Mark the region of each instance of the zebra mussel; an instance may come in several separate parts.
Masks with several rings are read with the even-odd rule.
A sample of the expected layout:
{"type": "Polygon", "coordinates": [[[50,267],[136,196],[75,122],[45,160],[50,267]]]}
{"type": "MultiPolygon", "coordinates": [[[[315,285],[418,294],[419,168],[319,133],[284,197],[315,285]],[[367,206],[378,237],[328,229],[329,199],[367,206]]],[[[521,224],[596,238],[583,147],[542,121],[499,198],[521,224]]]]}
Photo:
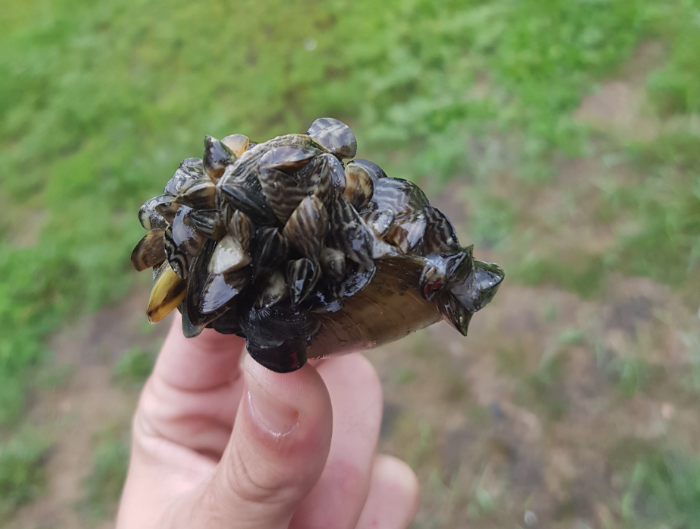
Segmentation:
{"type": "Polygon", "coordinates": [[[376,163],[356,158],[357,142],[349,127],[336,119],[320,118],[303,134],[288,134],[259,144],[238,133],[219,140],[206,136],[203,158],[185,158],[161,194],[147,201],[139,211],[139,221],[148,232],[132,251],[131,262],[138,272],[153,267],[153,285],[147,306],[148,321],[158,322],[176,308],[181,312],[184,335],[194,337],[206,327],[247,338],[247,351],[260,363],[277,372],[298,370],[308,359],[369,348],[395,340],[444,319],[465,336],[472,316],[492,299],[505,275],[499,266],[473,259],[473,246],[461,247],[451,223],[443,213],[431,206],[421,188],[406,180],[388,177],[376,163]]]}

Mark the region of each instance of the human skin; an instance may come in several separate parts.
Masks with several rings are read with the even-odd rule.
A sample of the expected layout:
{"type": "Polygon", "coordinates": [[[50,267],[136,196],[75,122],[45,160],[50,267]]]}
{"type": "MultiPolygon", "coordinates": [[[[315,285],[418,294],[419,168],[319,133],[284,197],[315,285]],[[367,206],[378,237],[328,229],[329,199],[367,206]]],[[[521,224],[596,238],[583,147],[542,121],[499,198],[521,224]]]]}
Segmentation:
{"type": "Polygon", "coordinates": [[[316,529],[399,529],[408,527],[418,509],[419,497],[417,480],[411,469],[397,458],[375,454],[383,406],[381,388],[376,372],[363,355],[353,354],[309,362],[301,370],[285,374],[273,373],[247,356],[240,362],[245,340],[206,329],[197,339],[183,338],[179,317],[168,334],[153,372],[145,385],[133,421],[132,456],[117,519],[117,529],[230,529],[316,529]]]}

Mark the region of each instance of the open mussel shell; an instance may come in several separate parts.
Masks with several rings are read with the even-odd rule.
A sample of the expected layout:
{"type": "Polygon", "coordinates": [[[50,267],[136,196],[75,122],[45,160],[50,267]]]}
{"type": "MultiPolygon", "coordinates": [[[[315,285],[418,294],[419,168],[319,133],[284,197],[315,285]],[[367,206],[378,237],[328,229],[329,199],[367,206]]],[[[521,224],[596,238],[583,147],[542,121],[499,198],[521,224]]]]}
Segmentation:
{"type": "Polygon", "coordinates": [[[158,267],[166,258],[163,240],[164,234],[164,230],[159,229],[155,229],[148,232],[137,245],[132,252],[131,257],[131,262],[134,268],[138,271],[142,271],[151,268],[158,267]]]}
{"type": "Polygon", "coordinates": [[[148,320],[152,323],[157,323],[163,319],[182,302],[185,297],[187,287],[187,283],[172,269],[166,260],[156,269],[154,269],[154,278],[152,287],[148,302],[147,313],[148,320]]]}
{"type": "Polygon", "coordinates": [[[183,335],[195,338],[206,326],[222,333],[246,337],[248,353],[261,364],[277,372],[295,371],[309,359],[371,348],[400,338],[443,319],[465,336],[473,315],[492,300],[505,276],[501,267],[473,259],[473,246],[462,247],[448,218],[431,204],[421,189],[410,181],[390,177],[374,162],[354,158],[358,146],[349,126],[330,117],[314,121],[305,134],[288,134],[258,144],[237,133],[220,139],[205,137],[203,157],[183,160],[161,195],[146,202],[139,212],[139,221],[148,232],[132,251],[131,262],[138,271],[154,268],[154,281],[147,308],[148,321],[159,322],[176,307],[182,315],[183,335]]]}

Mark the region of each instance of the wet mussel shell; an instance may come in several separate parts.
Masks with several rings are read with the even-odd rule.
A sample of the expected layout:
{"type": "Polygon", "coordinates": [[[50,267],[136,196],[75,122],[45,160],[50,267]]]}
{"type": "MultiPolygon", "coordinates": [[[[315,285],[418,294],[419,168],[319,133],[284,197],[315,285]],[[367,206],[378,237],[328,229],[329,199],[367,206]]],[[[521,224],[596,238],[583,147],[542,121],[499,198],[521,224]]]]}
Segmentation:
{"type": "Polygon", "coordinates": [[[165,187],[163,194],[146,201],[137,217],[147,232],[132,252],[131,262],[138,271],[153,268],[153,285],[147,309],[148,320],[155,324],[177,308],[182,315],[183,334],[194,338],[205,328],[245,337],[249,354],[261,364],[277,372],[291,372],[303,366],[307,359],[371,348],[397,339],[444,319],[465,336],[473,314],[492,301],[505,274],[499,266],[474,260],[472,246],[461,247],[451,221],[431,204],[421,189],[410,181],[389,177],[378,165],[368,160],[354,159],[358,142],[348,126],[334,118],[320,118],[303,134],[290,134],[257,144],[238,133],[219,140],[206,136],[203,158],[185,158],[165,187]]]}

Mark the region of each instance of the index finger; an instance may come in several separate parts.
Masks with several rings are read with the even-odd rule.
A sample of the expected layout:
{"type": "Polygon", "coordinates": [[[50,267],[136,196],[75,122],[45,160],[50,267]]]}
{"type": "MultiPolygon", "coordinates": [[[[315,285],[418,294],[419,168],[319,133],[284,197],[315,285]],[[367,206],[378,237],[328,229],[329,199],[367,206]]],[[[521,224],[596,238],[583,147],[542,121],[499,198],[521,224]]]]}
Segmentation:
{"type": "Polygon", "coordinates": [[[185,338],[182,332],[181,316],[177,314],[162,348],[153,371],[153,377],[162,380],[170,386],[186,391],[203,391],[227,384],[240,376],[240,358],[246,343],[245,339],[234,335],[223,335],[212,329],[204,329],[200,335],[194,338],[185,338]]]}

